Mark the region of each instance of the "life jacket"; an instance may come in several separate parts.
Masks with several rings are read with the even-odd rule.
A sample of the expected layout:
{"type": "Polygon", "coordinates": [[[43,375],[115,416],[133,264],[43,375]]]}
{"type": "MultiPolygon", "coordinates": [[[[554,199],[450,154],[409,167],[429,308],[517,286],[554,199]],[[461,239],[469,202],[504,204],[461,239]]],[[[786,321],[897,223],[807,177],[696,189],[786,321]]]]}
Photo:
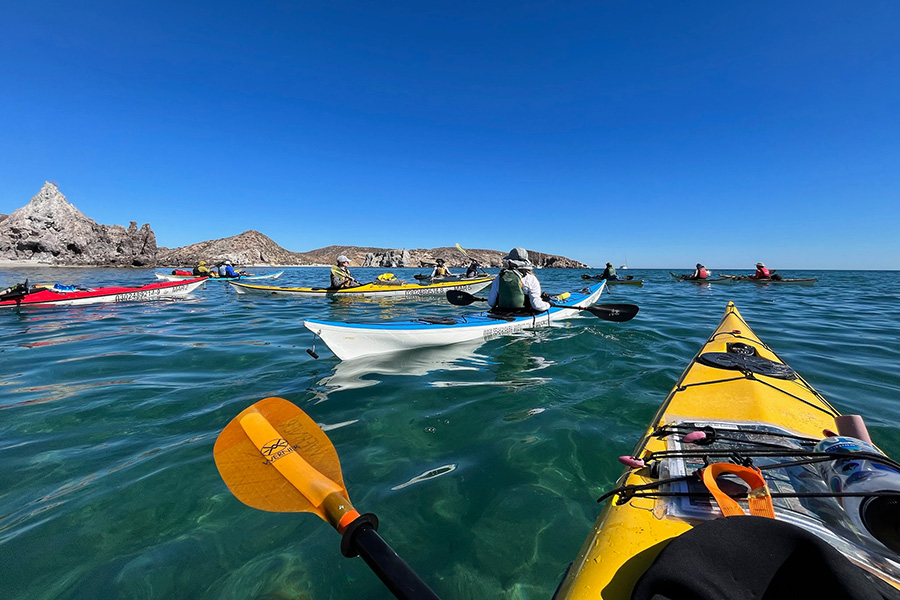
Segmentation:
{"type": "Polygon", "coordinates": [[[769,278],[770,276],[770,272],[767,268],[763,267],[758,267],[755,276],[757,278],[769,278]]]}
{"type": "Polygon", "coordinates": [[[701,279],[707,279],[708,277],[708,271],[704,268],[700,268],[698,274],[698,278],[701,279]]]}
{"type": "Polygon", "coordinates": [[[518,271],[511,269],[505,269],[499,275],[497,308],[526,308],[525,295],[522,282],[523,277],[518,271]]]}
{"type": "Polygon", "coordinates": [[[449,271],[446,267],[442,266],[437,266],[435,272],[435,277],[445,277],[449,276],[449,271]]]}

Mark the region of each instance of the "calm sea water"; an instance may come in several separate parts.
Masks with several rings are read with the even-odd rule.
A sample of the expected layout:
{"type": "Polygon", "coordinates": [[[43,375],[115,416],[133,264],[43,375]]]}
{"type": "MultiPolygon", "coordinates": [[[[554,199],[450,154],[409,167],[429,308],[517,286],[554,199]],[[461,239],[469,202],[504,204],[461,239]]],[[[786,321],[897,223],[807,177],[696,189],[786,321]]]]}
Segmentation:
{"type": "MultiPolygon", "coordinates": [[[[629,452],[678,376],[717,324],[729,299],[734,301],[755,332],[843,412],[864,415],[876,444],[900,458],[900,272],[785,271],[784,276],[820,278],[814,287],[738,284],[703,287],[672,281],[666,271],[629,271],[647,281],[644,287],[615,287],[602,301],[638,303],[642,310],[632,322],[617,325],[591,317],[482,344],[408,353],[383,360],[340,362],[320,343],[318,361],[306,354],[313,335],[302,327],[303,318],[370,319],[466,312],[441,301],[342,301],[237,295],[227,284],[213,282],[184,301],[0,311],[0,597],[37,599],[170,598],[358,599],[390,597],[361,560],[341,557],[338,534],[312,514],[265,513],[245,506],[232,496],[218,474],[211,452],[218,433],[238,412],[260,399],[276,394],[295,403],[326,428],[341,458],[345,481],[356,508],[379,514],[382,536],[446,599],[549,598],[602,508],[594,501],[622,472],[615,457],[629,452]],[[445,474],[403,485],[446,464],[456,467],[445,474]]],[[[20,280],[96,285],[149,282],[151,271],[84,269],[0,269],[0,289],[20,280]]],[[[582,287],[581,271],[539,270],[545,290],[559,292],[582,287]]],[[[327,269],[289,269],[277,285],[324,284],[327,269]]],[[[363,281],[384,270],[354,270],[363,281]]],[[[411,280],[417,269],[392,271],[411,280]]]]}

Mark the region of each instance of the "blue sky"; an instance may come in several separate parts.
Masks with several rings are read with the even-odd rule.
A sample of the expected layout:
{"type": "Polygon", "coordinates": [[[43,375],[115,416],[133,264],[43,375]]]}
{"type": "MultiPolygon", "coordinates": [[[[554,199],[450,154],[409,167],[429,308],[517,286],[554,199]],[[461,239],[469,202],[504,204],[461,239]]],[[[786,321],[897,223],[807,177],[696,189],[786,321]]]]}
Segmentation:
{"type": "Polygon", "coordinates": [[[761,260],[776,268],[900,268],[900,3],[888,1],[759,3],[739,2],[443,2],[229,2],[30,1],[4,4],[0,26],[0,214],[25,205],[47,179],[55,182],[74,205],[101,224],[151,223],[160,245],[174,247],[257,229],[289,250],[303,251],[331,244],[412,248],[454,245],[505,250],[519,245],[596,264],[627,261],[631,267],[747,266],[761,260]]]}

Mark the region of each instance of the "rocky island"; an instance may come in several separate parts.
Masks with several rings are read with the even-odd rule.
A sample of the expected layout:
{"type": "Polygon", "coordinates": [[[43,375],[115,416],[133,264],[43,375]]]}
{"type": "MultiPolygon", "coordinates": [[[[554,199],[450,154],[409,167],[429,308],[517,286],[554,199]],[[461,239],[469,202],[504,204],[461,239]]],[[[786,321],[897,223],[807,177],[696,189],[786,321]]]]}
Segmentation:
{"type": "MultiPolygon", "coordinates": [[[[128,228],[118,225],[101,225],[90,219],[69,202],[54,183],[46,182],[28,204],[7,215],[0,215],[0,262],[52,266],[141,267],[190,267],[202,259],[214,264],[226,260],[241,266],[305,266],[332,265],[339,254],[346,255],[354,266],[391,268],[406,267],[430,267],[440,258],[450,267],[463,267],[475,258],[485,267],[500,267],[506,251],[483,249],[466,249],[465,253],[454,246],[428,249],[397,249],[349,246],[330,246],[306,252],[293,252],[283,248],[262,233],[252,230],[230,237],[202,242],[174,249],[156,246],[156,236],[148,223],[139,228],[133,220],[128,228]]],[[[562,256],[547,254],[529,249],[529,256],[536,266],[551,268],[588,268],[585,264],[562,256]]]]}

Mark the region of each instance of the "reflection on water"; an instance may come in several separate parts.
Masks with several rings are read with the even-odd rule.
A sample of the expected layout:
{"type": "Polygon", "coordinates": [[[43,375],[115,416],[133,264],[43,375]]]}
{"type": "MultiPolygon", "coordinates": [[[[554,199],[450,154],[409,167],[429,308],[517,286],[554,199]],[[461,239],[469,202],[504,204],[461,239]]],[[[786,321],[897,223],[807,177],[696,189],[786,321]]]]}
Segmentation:
{"type": "MultiPolygon", "coordinates": [[[[397,375],[417,377],[438,371],[478,371],[491,362],[488,356],[477,353],[477,349],[484,343],[480,340],[447,346],[412,350],[386,355],[366,357],[348,361],[339,361],[335,363],[333,372],[318,381],[317,385],[325,389],[317,390],[317,403],[326,400],[329,393],[364,388],[376,385],[389,375],[397,375]]],[[[438,381],[431,385],[440,385],[438,381]]]]}

